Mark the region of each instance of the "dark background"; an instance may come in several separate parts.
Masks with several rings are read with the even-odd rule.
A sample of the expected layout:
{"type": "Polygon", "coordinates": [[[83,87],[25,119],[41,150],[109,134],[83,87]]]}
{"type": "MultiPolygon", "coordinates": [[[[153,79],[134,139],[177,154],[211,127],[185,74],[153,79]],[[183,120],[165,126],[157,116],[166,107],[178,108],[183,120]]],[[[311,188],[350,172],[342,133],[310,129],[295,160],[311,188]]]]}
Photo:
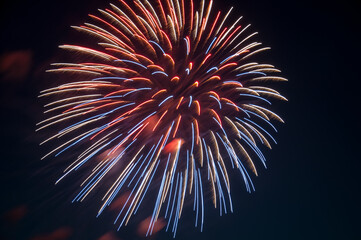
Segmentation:
{"type": "MultiPolygon", "coordinates": [[[[244,22],[253,24],[253,30],[260,32],[258,39],[273,49],[267,53],[268,61],[280,69],[289,82],[280,87],[283,94],[289,99],[288,103],[277,105],[275,111],[285,119],[286,124],[279,126],[278,145],[271,151],[265,151],[268,162],[268,169],[255,179],[256,192],[249,194],[242,190],[233,189],[233,198],[235,213],[221,217],[208,209],[203,233],[181,222],[176,239],[278,239],[361,239],[360,226],[360,140],[359,136],[360,56],[360,2],[342,1],[335,3],[331,1],[257,1],[215,0],[215,6],[224,10],[235,5],[234,16],[244,15],[244,22]]],[[[59,169],[46,167],[49,162],[39,162],[43,151],[38,145],[44,137],[35,133],[35,124],[42,119],[42,102],[37,99],[39,91],[49,86],[53,80],[43,72],[49,68],[49,64],[56,61],[58,45],[70,42],[75,36],[69,25],[78,25],[87,20],[87,13],[96,13],[96,9],[107,7],[107,1],[95,0],[12,1],[8,0],[0,2],[0,102],[1,112],[0,195],[1,239],[90,239],[135,239],[135,225],[116,233],[110,217],[95,218],[98,202],[87,201],[83,204],[70,204],[70,196],[77,186],[53,186],[59,169]]],[[[171,234],[161,232],[152,239],[171,239],[171,234]]]]}

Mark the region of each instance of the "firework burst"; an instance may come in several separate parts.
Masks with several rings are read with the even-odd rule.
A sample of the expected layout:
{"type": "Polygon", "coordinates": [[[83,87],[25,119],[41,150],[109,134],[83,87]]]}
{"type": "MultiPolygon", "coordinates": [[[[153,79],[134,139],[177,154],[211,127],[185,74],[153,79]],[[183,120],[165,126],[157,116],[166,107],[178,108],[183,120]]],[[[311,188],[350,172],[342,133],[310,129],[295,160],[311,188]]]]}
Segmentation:
{"type": "Polygon", "coordinates": [[[276,75],[279,71],[271,65],[250,61],[252,56],[267,49],[251,39],[258,33],[249,33],[249,25],[240,25],[241,17],[233,22],[228,19],[232,8],[225,14],[211,11],[213,2],[201,1],[197,10],[192,0],[158,0],[151,4],[148,0],[128,2],[121,0],[118,7],[110,3],[110,8],[100,11],[99,16],[91,15],[92,23],[72,27],[88,35],[99,44],[92,47],[62,44],[60,48],[76,53],[80,61],[76,63],[56,63],[50,72],[59,72],[71,80],[59,86],[43,91],[40,96],[55,97],[54,101],[46,105],[48,118],[39,124],[39,129],[58,126],[60,130],[42,143],[57,139],[63,143],[44,156],[57,156],[67,151],[79,151],[78,157],[67,167],[57,183],[81,167],[90,166],[92,170],[81,185],[81,190],[73,201],[81,201],[107,177],[111,179],[98,214],[102,212],[120,192],[129,191],[129,196],[114,222],[120,227],[127,224],[131,216],[135,214],[145,198],[154,200],[147,203],[154,205],[147,234],[151,234],[155,223],[161,216],[167,219],[167,229],[171,229],[174,235],[186,201],[191,202],[195,213],[195,225],[203,229],[205,189],[210,189],[214,207],[219,208],[221,214],[232,210],[229,171],[233,169],[239,171],[244,181],[247,192],[254,189],[248,170],[257,175],[256,164],[252,159],[257,158],[265,165],[265,158],[260,149],[260,143],[271,149],[270,141],[276,142],[267,129],[277,131],[271,123],[272,119],[283,122],[281,118],[269,109],[272,99],[287,100],[271,87],[274,82],[287,80],[276,75]],[[155,194],[145,195],[150,188],[155,194]]]}

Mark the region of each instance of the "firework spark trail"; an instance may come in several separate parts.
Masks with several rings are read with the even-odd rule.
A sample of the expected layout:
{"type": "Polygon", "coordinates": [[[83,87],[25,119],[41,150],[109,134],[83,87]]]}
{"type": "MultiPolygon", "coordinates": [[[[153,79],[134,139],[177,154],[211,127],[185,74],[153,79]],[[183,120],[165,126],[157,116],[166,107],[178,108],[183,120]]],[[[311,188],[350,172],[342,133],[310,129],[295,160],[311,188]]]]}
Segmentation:
{"type": "Polygon", "coordinates": [[[270,120],[284,121],[268,108],[272,99],[287,100],[271,87],[272,83],[287,80],[276,75],[279,71],[271,65],[248,61],[252,56],[270,48],[261,47],[261,43],[252,40],[257,33],[247,33],[249,25],[240,26],[240,18],[233,22],[229,18],[232,8],[225,14],[212,12],[213,1],[201,1],[197,10],[192,0],[157,0],[153,4],[147,0],[130,2],[120,0],[119,7],[110,3],[110,8],[100,10],[100,16],[89,15],[94,22],[72,27],[98,41],[98,45],[93,48],[73,45],[61,45],[60,48],[78,54],[84,61],[77,63],[58,63],[48,72],[59,72],[79,80],[42,91],[40,97],[53,97],[57,99],[45,106],[49,108],[45,113],[51,115],[39,124],[38,130],[49,127],[68,125],[41,144],[57,139],[63,140],[62,144],[51,151],[43,157],[57,156],[71,149],[83,148],[78,157],[64,172],[57,182],[84,165],[94,167],[81,186],[81,190],[73,201],[82,201],[107,175],[112,177],[112,184],[104,196],[98,215],[110,204],[118,193],[127,189],[131,192],[124,206],[115,221],[120,227],[127,224],[131,216],[137,212],[149,188],[157,189],[147,235],[151,235],[156,221],[162,214],[168,221],[167,229],[171,229],[175,237],[178,222],[182,213],[185,199],[192,201],[195,214],[195,225],[203,229],[204,215],[205,187],[210,186],[214,208],[220,208],[220,215],[227,212],[227,201],[229,210],[233,211],[230,191],[229,170],[237,168],[243,178],[247,191],[255,190],[247,168],[257,175],[256,164],[253,159],[258,157],[264,165],[266,160],[260,149],[259,143],[271,148],[268,139],[275,140],[262,124],[273,131],[278,132],[270,120]],[[100,162],[95,160],[100,156],[104,156],[100,162]],[[114,168],[117,172],[114,178],[114,168]]]}

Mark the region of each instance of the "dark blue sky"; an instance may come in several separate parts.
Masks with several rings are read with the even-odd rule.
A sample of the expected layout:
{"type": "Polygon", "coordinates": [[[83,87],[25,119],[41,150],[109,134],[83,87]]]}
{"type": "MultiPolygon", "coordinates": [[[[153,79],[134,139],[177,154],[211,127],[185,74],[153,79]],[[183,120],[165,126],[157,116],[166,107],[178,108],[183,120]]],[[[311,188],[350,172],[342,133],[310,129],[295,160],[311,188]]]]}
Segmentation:
{"type": "MultiPolygon", "coordinates": [[[[278,145],[271,151],[266,151],[269,169],[261,171],[260,176],[255,179],[256,193],[247,194],[243,188],[234,190],[234,203],[235,213],[221,218],[214,212],[209,212],[203,234],[185,224],[180,226],[176,239],[242,239],[249,240],[264,239],[291,240],[306,239],[361,239],[360,226],[360,149],[359,90],[361,78],[359,73],[360,63],[360,4],[350,1],[341,1],[336,4],[329,1],[255,1],[217,0],[216,5],[224,10],[233,5],[236,13],[244,16],[244,21],[253,25],[253,30],[260,32],[258,39],[271,48],[265,60],[275,65],[289,81],[280,87],[281,92],[289,99],[288,103],[278,104],[274,106],[287,123],[279,126],[278,145]]],[[[0,185],[2,189],[0,211],[1,218],[0,239],[28,239],[41,234],[50,233],[61,227],[68,227],[70,237],[65,239],[95,239],[114,228],[109,217],[95,218],[98,203],[88,201],[79,205],[70,205],[71,195],[77,188],[73,185],[54,187],[54,172],[63,168],[54,164],[50,165],[39,160],[43,151],[38,145],[44,136],[34,133],[35,125],[42,117],[42,102],[37,99],[38,92],[47,87],[51,79],[44,72],[59,54],[57,46],[72,41],[75,35],[69,26],[84,23],[88,13],[95,13],[97,8],[104,8],[109,2],[92,0],[88,1],[3,1],[0,5],[0,44],[1,66],[0,70],[1,144],[0,185]],[[16,73],[9,74],[3,62],[8,53],[17,53],[21,60],[12,65],[16,73]],[[21,217],[12,221],[13,209],[20,209],[21,217]]],[[[119,233],[119,239],[131,239],[134,226],[119,233]]],[[[160,233],[155,239],[171,238],[170,234],[160,233]]]]}

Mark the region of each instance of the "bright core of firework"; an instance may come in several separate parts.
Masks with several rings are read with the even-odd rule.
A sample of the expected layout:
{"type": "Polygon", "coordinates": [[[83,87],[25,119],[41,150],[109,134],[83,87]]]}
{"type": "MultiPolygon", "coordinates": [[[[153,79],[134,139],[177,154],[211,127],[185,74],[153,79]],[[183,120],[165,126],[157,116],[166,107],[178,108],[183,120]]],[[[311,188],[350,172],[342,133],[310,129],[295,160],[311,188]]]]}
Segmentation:
{"type": "Polygon", "coordinates": [[[268,108],[272,99],[287,100],[271,87],[274,82],[287,80],[276,75],[279,71],[274,66],[253,61],[254,55],[268,48],[253,40],[256,33],[249,33],[249,25],[241,25],[241,17],[234,22],[228,20],[232,8],[225,14],[211,11],[213,2],[201,1],[196,9],[192,0],[163,0],[127,2],[120,0],[119,6],[111,4],[109,9],[100,10],[100,16],[90,15],[92,22],[72,28],[89,35],[89,39],[97,42],[92,48],[78,45],[61,45],[60,48],[74,53],[74,63],[56,63],[50,72],[58,72],[65,76],[68,81],[62,85],[42,91],[40,96],[55,99],[46,105],[47,119],[39,123],[39,129],[59,127],[56,133],[41,144],[57,139],[63,142],[43,157],[58,156],[67,151],[78,152],[78,157],[67,167],[57,183],[81,167],[91,169],[74,201],[82,201],[92,190],[100,185],[107,187],[98,215],[107,207],[120,192],[129,191],[129,196],[115,221],[119,228],[127,223],[146,199],[148,204],[153,204],[147,235],[151,234],[157,218],[164,217],[167,221],[167,228],[175,234],[186,201],[191,202],[195,213],[195,225],[203,229],[204,215],[205,188],[210,189],[214,207],[219,208],[220,214],[232,211],[231,188],[228,172],[232,169],[239,171],[249,192],[254,188],[248,170],[257,175],[255,157],[265,166],[265,158],[260,149],[260,143],[270,148],[269,140],[276,142],[268,130],[277,131],[270,120],[284,121],[268,108]]]}

